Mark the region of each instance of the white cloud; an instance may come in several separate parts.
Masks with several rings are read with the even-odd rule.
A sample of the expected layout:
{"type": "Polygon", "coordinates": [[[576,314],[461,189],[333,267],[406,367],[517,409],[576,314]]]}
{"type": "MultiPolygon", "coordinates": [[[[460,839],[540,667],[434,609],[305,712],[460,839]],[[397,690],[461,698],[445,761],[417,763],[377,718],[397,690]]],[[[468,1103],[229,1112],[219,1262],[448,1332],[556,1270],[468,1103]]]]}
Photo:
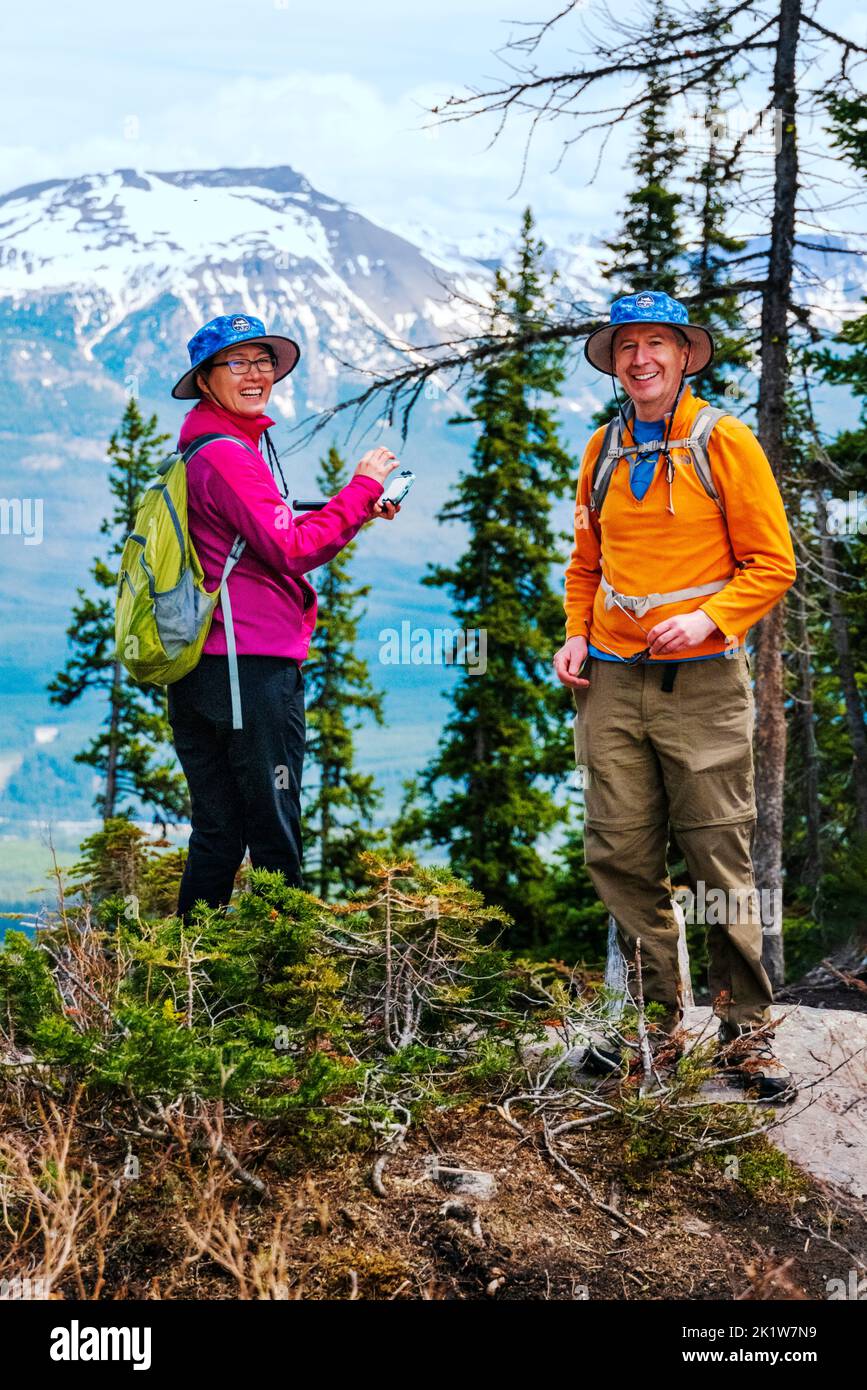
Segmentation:
{"type": "Polygon", "coordinates": [[[24,755],[20,754],[0,756],[0,791],[4,788],[12,775],[22,765],[24,755]]]}
{"type": "Polygon", "coordinates": [[[37,473],[58,471],[64,467],[64,460],[56,454],[32,454],[21,458],[19,466],[23,471],[37,473]]]}
{"type": "MultiPolygon", "coordinates": [[[[508,37],[528,34],[497,0],[438,0],[437,6],[409,8],[400,0],[372,0],[362,8],[341,0],[313,7],[275,0],[207,0],[153,0],[145,7],[105,6],[104,0],[83,0],[71,9],[59,0],[44,0],[38,34],[23,10],[9,17],[5,46],[4,95],[9,110],[28,110],[26,141],[0,152],[0,191],[44,179],[130,167],[163,170],[290,164],[323,192],[348,203],[386,227],[421,223],[442,237],[465,238],[502,223],[516,230],[524,204],[533,205],[541,234],[563,246],[573,236],[610,235],[619,221],[625,185],[624,168],[635,132],[621,124],[607,145],[594,184],[589,183],[603,139],[599,132],[562,151],[585,122],[567,116],[538,125],[523,186],[516,194],[529,113],[514,113],[489,149],[495,120],[477,117],[442,127],[428,111],[450,97],[502,86],[517,75],[503,60],[536,65],[542,75],[579,60],[584,25],[604,34],[605,11],[593,0],[555,26],[535,54],[500,53],[508,37]],[[31,102],[37,74],[44,100],[31,102]]],[[[847,0],[825,0],[822,17],[830,26],[863,41],[867,25],[847,0]]],[[[587,107],[614,105],[632,91],[615,79],[607,91],[592,89],[587,107]]],[[[522,0],[520,19],[524,26],[551,17],[551,0],[522,0]]],[[[767,73],[759,73],[742,86],[747,105],[766,101],[767,73]]],[[[831,45],[820,45],[810,77],[816,84],[834,59],[831,45]]]]}

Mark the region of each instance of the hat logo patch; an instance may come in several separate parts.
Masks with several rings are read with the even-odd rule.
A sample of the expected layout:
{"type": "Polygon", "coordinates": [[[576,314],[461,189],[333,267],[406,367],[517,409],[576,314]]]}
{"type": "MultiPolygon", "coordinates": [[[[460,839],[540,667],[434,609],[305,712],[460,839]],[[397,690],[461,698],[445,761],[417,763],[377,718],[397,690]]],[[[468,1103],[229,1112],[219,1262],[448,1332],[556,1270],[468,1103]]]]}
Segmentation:
{"type": "Polygon", "coordinates": [[[237,331],[246,331],[250,329],[249,321],[243,317],[232,318],[231,325],[232,330],[237,331]]]}
{"type": "Polygon", "coordinates": [[[649,295],[641,295],[636,300],[636,306],[639,308],[648,308],[653,306],[653,298],[649,295]]]}

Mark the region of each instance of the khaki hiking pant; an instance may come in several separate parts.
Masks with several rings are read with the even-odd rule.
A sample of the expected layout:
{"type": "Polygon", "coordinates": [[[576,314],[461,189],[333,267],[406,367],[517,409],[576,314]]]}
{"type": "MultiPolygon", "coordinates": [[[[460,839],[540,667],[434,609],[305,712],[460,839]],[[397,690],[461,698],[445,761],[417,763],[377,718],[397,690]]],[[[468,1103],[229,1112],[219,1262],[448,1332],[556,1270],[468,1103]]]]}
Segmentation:
{"type": "Polygon", "coordinates": [[[635,942],[640,936],[644,1001],[657,1001],[669,1010],[664,1027],[675,1026],[682,1016],[677,951],[678,930],[671,903],[672,887],[666,862],[670,825],[683,852],[695,905],[714,904],[705,914],[709,963],[708,980],[714,1011],[733,1033],[768,1021],[773,989],[761,962],[762,928],[750,853],[756,818],[752,750],[754,703],[747,656],[743,650],[735,656],[679,663],[671,691],[662,690],[664,663],[628,664],[589,658],[584,670],[590,686],[572,692],[576,710],[574,725],[576,765],[585,769],[585,862],[600,899],[617,922],[621,948],[626,959],[634,963],[635,942]]]}

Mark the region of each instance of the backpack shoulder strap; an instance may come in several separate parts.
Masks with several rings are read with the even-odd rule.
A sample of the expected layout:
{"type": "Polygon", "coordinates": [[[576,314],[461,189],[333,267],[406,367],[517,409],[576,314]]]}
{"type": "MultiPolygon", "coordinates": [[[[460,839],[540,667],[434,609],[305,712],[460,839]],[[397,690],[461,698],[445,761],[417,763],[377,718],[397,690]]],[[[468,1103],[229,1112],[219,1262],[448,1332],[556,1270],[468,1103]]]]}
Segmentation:
{"type": "Polygon", "coordinates": [[[173,465],[182,459],[186,464],[200,448],[210,443],[220,440],[237,444],[260,457],[261,453],[253,448],[251,444],[246,443],[235,436],[223,435],[215,433],[210,433],[194,438],[183,451],[175,450],[168,454],[158,466],[156,470],[157,474],[165,477],[173,465]]]}
{"type": "Polygon", "coordinates": [[[606,426],[597,457],[593,467],[591,494],[591,509],[599,515],[607,495],[613,473],[622,454],[621,447],[622,436],[621,431],[621,417],[619,413],[606,426]]]}
{"type": "Polygon", "coordinates": [[[703,406],[697,414],[689,431],[689,447],[697,475],[707,495],[714,500],[725,517],[725,508],[714,483],[708,448],[708,441],[713,430],[720,419],[729,414],[726,410],[711,406],[703,406]]]}
{"type": "MultiPolygon", "coordinates": [[[[700,409],[695,418],[689,432],[688,446],[697,475],[706,493],[717,505],[725,517],[725,507],[714,483],[707,443],[718,421],[730,413],[721,408],[708,405],[700,409]]],[[[606,427],[593,469],[593,478],[591,494],[591,508],[600,513],[609,488],[613,472],[623,454],[620,415],[611,420],[606,427]]]]}
{"type": "MultiPolygon", "coordinates": [[[[236,436],[225,435],[217,433],[209,433],[197,437],[188,444],[181,455],[186,463],[205,445],[218,441],[230,442],[239,445],[260,458],[262,457],[261,453],[253,447],[253,445],[240,439],[236,436]]],[[[168,463],[178,455],[171,455],[168,463]]]]}
{"type": "MultiPolygon", "coordinates": [[[[243,723],[238,663],[233,614],[228,579],[246,547],[246,542],[241,534],[237,533],[227,556],[218,587],[225,631],[233,729],[242,729],[243,723]]],[[[188,445],[183,454],[184,462],[189,461],[199,449],[212,442],[223,441],[234,443],[246,449],[261,459],[261,453],[250,444],[233,436],[212,433],[197,437],[188,445]]]]}

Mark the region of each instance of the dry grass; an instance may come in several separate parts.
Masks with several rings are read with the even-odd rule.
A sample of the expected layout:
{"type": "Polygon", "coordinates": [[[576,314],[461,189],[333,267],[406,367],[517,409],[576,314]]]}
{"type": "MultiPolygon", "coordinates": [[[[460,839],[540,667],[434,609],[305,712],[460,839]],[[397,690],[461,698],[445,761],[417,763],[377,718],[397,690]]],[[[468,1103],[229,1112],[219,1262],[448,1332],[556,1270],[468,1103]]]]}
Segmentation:
{"type": "Polygon", "coordinates": [[[119,1204],[119,1187],[116,1181],[101,1175],[95,1162],[74,1163],[70,1154],[78,1119],[79,1091],[65,1113],[53,1102],[46,1103],[38,1095],[34,1102],[37,1122],[25,1133],[0,1134],[0,1213],[5,1234],[11,1239],[5,1253],[0,1248],[0,1277],[12,1283],[26,1280],[41,1291],[43,1297],[57,1297],[61,1285],[69,1286],[78,1300],[98,1299],[104,1294],[106,1249],[119,1204]]]}

